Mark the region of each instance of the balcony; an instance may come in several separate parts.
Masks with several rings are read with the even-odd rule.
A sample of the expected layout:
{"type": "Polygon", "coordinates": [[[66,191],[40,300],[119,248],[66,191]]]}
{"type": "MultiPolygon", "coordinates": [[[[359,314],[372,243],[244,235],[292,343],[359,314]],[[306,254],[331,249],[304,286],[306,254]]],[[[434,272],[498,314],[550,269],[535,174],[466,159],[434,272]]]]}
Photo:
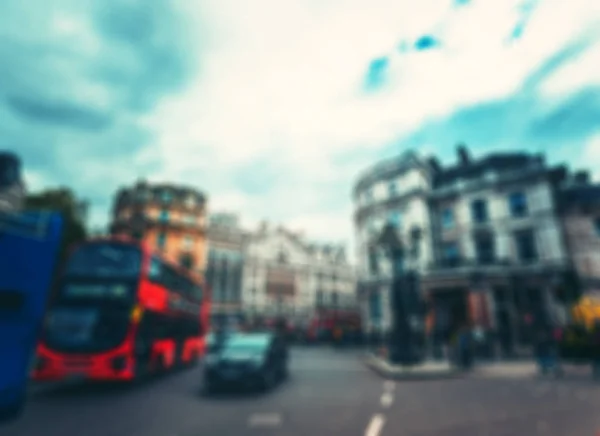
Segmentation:
{"type": "Polygon", "coordinates": [[[451,259],[442,259],[430,264],[425,273],[430,276],[468,276],[474,274],[484,274],[497,276],[504,275],[510,275],[526,273],[538,273],[542,274],[547,271],[564,269],[566,265],[563,260],[551,259],[538,259],[534,261],[530,261],[526,263],[518,260],[504,259],[478,259],[453,258],[451,259]]]}
{"type": "Polygon", "coordinates": [[[112,224],[110,228],[125,230],[137,230],[144,231],[148,229],[157,227],[178,230],[192,231],[198,233],[206,233],[206,225],[196,222],[192,222],[179,219],[165,218],[160,216],[154,217],[149,216],[146,214],[135,214],[129,217],[117,217],[112,224]]]}

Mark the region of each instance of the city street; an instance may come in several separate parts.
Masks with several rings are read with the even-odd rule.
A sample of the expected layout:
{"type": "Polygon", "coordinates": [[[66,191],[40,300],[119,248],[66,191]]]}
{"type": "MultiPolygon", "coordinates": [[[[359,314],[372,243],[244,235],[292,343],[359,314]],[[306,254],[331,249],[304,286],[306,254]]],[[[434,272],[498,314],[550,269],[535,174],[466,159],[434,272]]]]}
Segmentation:
{"type": "Polygon", "coordinates": [[[25,414],[20,421],[0,430],[2,436],[67,436],[74,435],[97,436],[189,436],[212,435],[348,435],[385,436],[517,435],[596,435],[600,425],[597,407],[600,402],[600,388],[591,384],[589,377],[568,376],[563,380],[537,380],[529,376],[511,374],[442,381],[392,382],[382,380],[364,367],[358,351],[338,351],[326,348],[299,348],[292,351],[291,379],[269,394],[224,394],[207,398],[201,394],[200,371],[196,369],[171,375],[133,387],[73,387],[40,391],[33,395],[25,414]]]}

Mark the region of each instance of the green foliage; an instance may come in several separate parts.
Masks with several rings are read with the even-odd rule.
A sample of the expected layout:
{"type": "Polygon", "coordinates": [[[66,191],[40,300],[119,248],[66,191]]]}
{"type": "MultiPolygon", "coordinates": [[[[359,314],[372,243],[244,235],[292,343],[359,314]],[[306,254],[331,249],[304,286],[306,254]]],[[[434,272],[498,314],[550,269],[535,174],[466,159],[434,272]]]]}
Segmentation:
{"type": "Polygon", "coordinates": [[[50,210],[58,212],[62,215],[64,222],[63,236],[59,253],[59,260],[58,265],[62,265],[70,246],[83,240],[86,238],[86,229],[80,218],[80,208],[81,202],[77,200],[75,195],[69,188],[60,188],[56,189],[51,189],[36,193],[27,196],[26,201],[26,209],[35,210],[50,210]]]}

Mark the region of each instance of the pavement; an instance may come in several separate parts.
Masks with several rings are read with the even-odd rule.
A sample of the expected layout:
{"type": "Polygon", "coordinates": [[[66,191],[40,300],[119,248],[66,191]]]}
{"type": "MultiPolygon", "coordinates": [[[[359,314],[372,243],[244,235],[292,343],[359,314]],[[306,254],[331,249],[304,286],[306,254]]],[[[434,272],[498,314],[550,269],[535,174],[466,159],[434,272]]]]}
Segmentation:
{"type": "Polygon", "coordinates": [[[0,429],[1,436],[190,436],[213,435],[362,436],[505,436],[534,435],[557,436],[599,434],[600,422],[597,406],[600,402],[600,385],[591,383],[590,377],[568,373],[562,380],[540,379],[528,373],[516,374],[499,365],[494,372],[479,373],[477,377],[432,380],[408,383],[383,379],[364,365],[362,352],[321,348],[304,348],[291,351],[291,379],[268,394],[225,394],[208,398],[201,394],[201,368],[188,370],[158,378],[136,386],[95,386],[76,385],[33,391],[27,409],[20,420],[0,429]]]}
{"type": "Polygon", "coordinates": [[[445,361],[439,362],[431,361],[415,365],[408,366],[394,365],[390,364],[387,360],[370,353],[365,356],[365,362],[368,367],[381,376],[389,379],[400,380],[428,380],[457,377],[465,374],[465,372],[445,361]]]}

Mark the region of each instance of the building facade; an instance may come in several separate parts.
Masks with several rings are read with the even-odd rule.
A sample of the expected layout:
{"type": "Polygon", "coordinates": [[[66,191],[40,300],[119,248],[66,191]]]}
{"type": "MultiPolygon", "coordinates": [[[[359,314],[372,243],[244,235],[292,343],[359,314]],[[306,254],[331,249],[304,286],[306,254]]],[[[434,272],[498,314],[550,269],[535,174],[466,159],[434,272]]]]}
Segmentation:
{"type": "Polygon", "coordinates": [[[359,179],[354,192],[361,297],[367,328],[385,330],[389,328],[389,281],[391,268],[374,271],[372,234],[376,235],[385,219],[394,224],[401,239],[408,246],[415,229],[419,229],[418,254],[408,267],[418,273],[421,298],[428,303],[432,328],[447,336],[466,322],[496,333],[507,352],[529,341],[530,323],[533,317],[561,317],[557,299],[558,289],[564,285],[570,267],[558,211],[557,194],[559,185],[566,175],[563,167],[547,167],[542,156],[519,153],[491,154],[474,160],[465,146],[460,146],[456,164],[443,167],[436,159],[423,159],[413,152],[406,153],[394,161],[376,165],[359,179]]]}
{"type": "Polygon", "coordinates": [[[0,151],[0,212],[17,212],[22,210],[25,205],[26,193],[27,195],[25,184],[23,177],[23,172],[21,160],[16,154],[10,152],[0,151]]]}
{"type": "Polygon", "coordinates": [[[344,310],[356,308],[354,270],[347,261],[344,247],[309,244],[301,236],[282,227],[272,227],[264,222],[257,231],[249,235],[245,251],[242,300],[249,318],[269,318],[281,316],[301,324],[308,321],[324,308],[333,308],[344,310]]]}
{"type": "Polygon", "coordinates": [[[392,265],[386,254],[375,242],[386,224],[391,224],[396,230],[401,240],[408,241],[419,235],[417,251],[416,255],[408,266],[419,271],[424,271],[433,260],[432,239],[428,201],[430,179],[428,163],[412,152],[407,152],[398,158],[379,163],[361,175],[353,191],[355,206],[354,216],[357,257],[357,272],[359,279],[359,292],[362,302],[361,306],[364,325],[368,331],[383,331],[388,330],[392,322],[390,290],[392,275],[392,265]]]}
{"type": "Polygon", "coordinates": [[[191,188],[166,184],[151,184],[141,181],[133,186],[120,189],[115,197],[110,228],[111,234],[125,234],[144,242],[153,247],[169,260],[197,273],[204,274],[206,266],[206,198],[204,194],[191,188]]]}
{"type": "MultiPolygon", "coordinates": [[[[572,266],[576,273],[581,292],[600,292],[600,185],[590,183],[587,173],[577,173],[566,181],[561,192],[561,217],[563,224],[567,249],[572,266]]],[[[573,296],[564,296],[571,300],[573,296]]]]}
{"type": "Polygon", "coordinates": [[[230,318],[239,319],[242,315],[242,282],[244,259],[244,250],[247,237],[247,233],[240,228],[238,215],[233,214],[220,213],[209,216],[208,230],[208,260],[206,272],[206,279],[211,291],[212,299],[211,310],[214,318],[230,318]]]}

